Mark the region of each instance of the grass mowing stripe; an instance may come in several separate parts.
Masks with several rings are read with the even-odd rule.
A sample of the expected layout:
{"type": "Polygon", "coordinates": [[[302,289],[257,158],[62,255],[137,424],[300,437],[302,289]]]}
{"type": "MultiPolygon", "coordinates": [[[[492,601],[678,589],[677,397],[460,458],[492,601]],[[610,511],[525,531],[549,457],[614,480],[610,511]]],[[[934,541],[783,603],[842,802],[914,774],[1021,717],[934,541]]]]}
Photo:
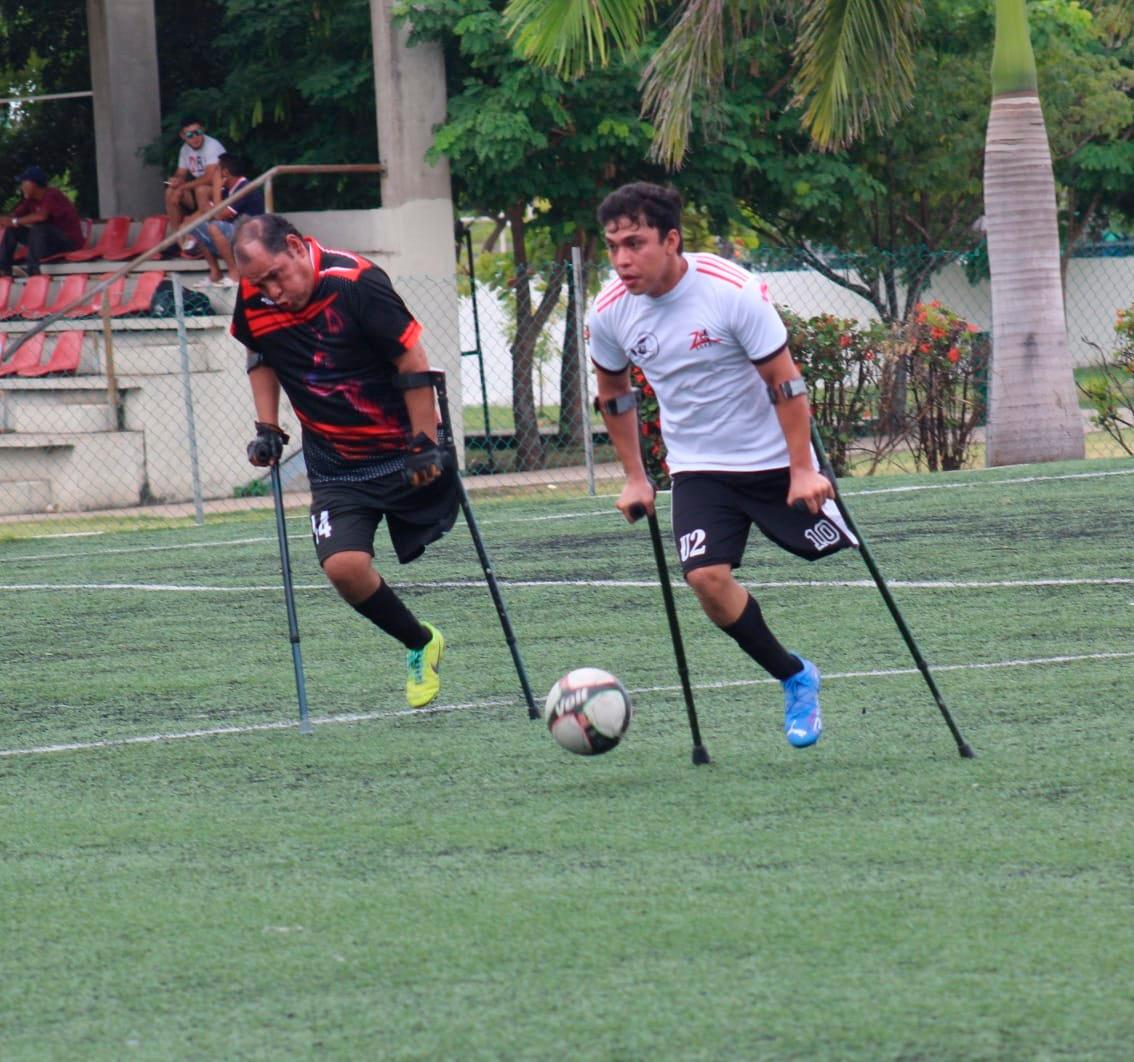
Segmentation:
{"type": "MultiPolygon", "coordinates": [[[[6,758],[74,751],[87,751],[125,746],[293,729],[298,727],[297,720],[279,720],[261,723],[197,729],[190,731],[151,734],[22,748],[0,749],[0,758],[6,758]]],[[[489,699],[466,703],[336,715],[309,718],[313,726],[341,725],[380,720],[430,716],[501,707],[520,703],[515,698],[489,699]]],[[[931,665],[934,672],[959,672],[1032,667],[1134,658],[1134,652],[1103,652],[1094,653],[959,664],[931,665]]],[[[823,673],[823,681],[902,677],[921,674],[916,667],[906,668],[861,670],[823,673]]],[[[779,684],[775,678],[762,678],[693,683],[692,688],[698,692],[779,684]]],[[[679,685],[632,687],[629,691],[633,697],[654,693],[677,693],[683,688],[679,685]]]]}

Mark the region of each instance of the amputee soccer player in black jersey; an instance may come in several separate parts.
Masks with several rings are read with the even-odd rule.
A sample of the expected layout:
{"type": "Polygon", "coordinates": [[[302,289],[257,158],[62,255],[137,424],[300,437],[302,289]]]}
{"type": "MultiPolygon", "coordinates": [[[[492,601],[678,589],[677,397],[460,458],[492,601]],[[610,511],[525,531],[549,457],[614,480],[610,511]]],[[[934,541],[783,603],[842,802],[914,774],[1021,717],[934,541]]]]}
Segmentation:
{"type": "Polygon", "coordinates": [[[248,349],[248,372],[255,405],[257,438],[248,445],[250,462],[264,466],[279,458],[288,439],[278,424],[281,385],[302,425],[303,452],[312,489],[311,518],[314,543],[323,570],[342,597],[363,616],[405,645],[407,652],[407,698],[412,708],[426,705],[437,696],[444,639],[438,628],[418,620],[375,569],[373,543],[378,524],[384,517],[399,563],[411,562],[453,526],[459,505],[457,472],[445,463],[433,387],[397,388],[396,375],[429,372],[428,360],[420,340],[421,328],[380,268],[357,255],[322,248],[277,214],[244,218],[234,233],[233,248],[241,279],[230,332],[248,349]]]}

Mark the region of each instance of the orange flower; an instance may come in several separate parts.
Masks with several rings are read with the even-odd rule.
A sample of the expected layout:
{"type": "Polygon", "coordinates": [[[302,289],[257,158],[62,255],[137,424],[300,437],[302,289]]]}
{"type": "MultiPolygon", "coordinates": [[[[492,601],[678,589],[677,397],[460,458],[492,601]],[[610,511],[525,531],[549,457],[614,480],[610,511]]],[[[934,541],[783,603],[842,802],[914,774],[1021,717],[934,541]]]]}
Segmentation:
{"type": "Polygon", "coordinates": [[[957,363],[960,358],[960,351],[955,347],[951,347],[948,351],[946,356],[950,362],[957,363]]]}

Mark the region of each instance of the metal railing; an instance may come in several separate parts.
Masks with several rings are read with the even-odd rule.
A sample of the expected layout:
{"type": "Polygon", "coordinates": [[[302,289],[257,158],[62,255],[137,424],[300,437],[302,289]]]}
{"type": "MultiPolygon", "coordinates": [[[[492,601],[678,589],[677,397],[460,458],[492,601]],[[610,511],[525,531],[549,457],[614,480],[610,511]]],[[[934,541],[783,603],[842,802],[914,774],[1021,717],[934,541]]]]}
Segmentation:
{"type": "Polygon", "coordinates": [[[104,277],[75,300],[49,316],[42,319],[34,326],[21,334],[7,350],[5,356],[10,357],[25,343],[83,303],[91,301],[112,285],[144,263],[163,254],[168,248],[187,236],[195,229],[211,220],[233,204],[257,189],[265,187],[265,204],[268,210],[272,209],[272,182],[276,177],[297,174],[356,173],[385,173],[385,166],[380,163],[359,163],[355,164],[311,164],[299,165],[283,164],[272,167],[243,186],[230,196],[223,199],[203,214],[195,217],[173,233],[168,235],[157,244],[104,277]]]}

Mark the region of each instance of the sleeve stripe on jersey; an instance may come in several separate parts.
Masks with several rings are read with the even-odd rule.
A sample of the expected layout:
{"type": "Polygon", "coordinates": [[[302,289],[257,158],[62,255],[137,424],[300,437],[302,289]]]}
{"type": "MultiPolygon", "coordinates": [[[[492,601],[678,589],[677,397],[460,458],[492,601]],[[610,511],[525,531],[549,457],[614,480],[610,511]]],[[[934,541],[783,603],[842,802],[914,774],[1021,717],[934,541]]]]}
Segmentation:
{"type": "Polygon", "coordinates": [[[698,263],[696,270],[699,273],[710,276],[716,279],[722,280],[738,288],[743,288],[747,282],[716,268],[711,268],[707,263],[698,263]]]}
{"type": "Polygon", "coordinates": [[[403,350],[407,351],[417,343],[421,336],[423,331],[422,325],[417,320],[411,320],[402,333],[398,338],[398,342],[402,346],[403,350]]]}
{"type": "Polygon", "coordinates": [[[600,313],[617,301],[627,293],[627,289],[622,281],[617,281],[615,285],[606,291],[601,292],[595,304],[595,313],[600,313]]]}

